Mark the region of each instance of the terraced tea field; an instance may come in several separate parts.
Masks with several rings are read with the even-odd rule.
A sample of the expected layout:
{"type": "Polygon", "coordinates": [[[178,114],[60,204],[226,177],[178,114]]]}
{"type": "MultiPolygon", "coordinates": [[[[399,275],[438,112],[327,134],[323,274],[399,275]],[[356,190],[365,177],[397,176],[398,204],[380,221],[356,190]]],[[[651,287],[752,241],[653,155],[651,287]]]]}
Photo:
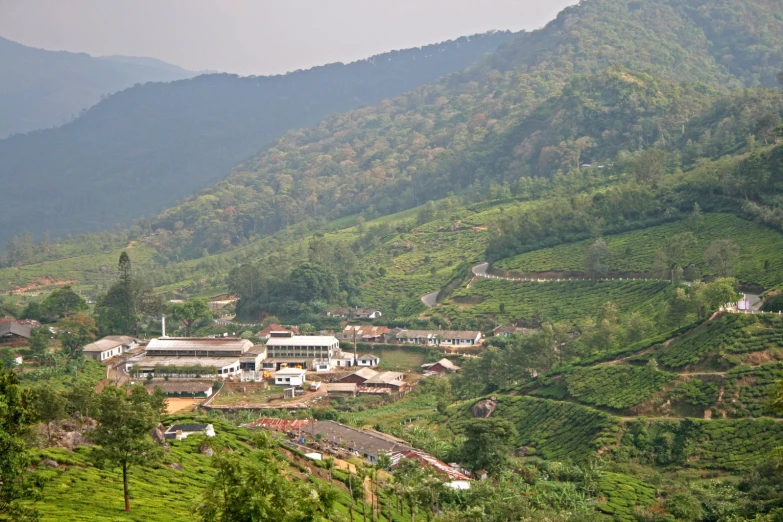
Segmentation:
{"type": "Polygon", "coordinates": [[[659,391],[668,383],[676,379],[677,375],[652,368],[623,365],[615,366],[600,366],[576,369],[572,374],[566,377],[567,389],[569,395],[581,402],[591,405],[616,409],[623,409],[643,403],[659,391]]]}
{"type": "MultiPolygon", "coordinates": [[[[772,230],[729,214],[705,214],[703,223],[697,233],[697,243],[687,251],[688,263],[704,264],[704,252],[714,240],[730,239],[740,247],[740,259],[736,269],[736,275],[741,281],[771,287],[783,282],[783,235],[772,230]],[[765,271],[765,261],[769,265],[765,271]]],[[[651,270],[656,251],[666,243],[667,239],[676,234],[689,231],[688,223],[681,221],[605,237],[612,255],[609,264],[609,271],[646,272],[651,270]]],[[[584,271],[584,254],[591,241],[581,241],[526,253],[498,261],[494,266],[499,269],[526,272],[565,271],[584,271]]]]}
{"type": "Polygon", "coordinates": [[[600,306],[609,301],[614,302],[621,314],[625,314],[642,309],[663,299],[669,286],[666,282],[652,281],[603,281],[598,283],[590,281],[570,281],[539,283],[481,279],[469,288],[462,289],[454,293],[450,302],[439,305],[433,310],[454,320],[474,320],[478,318],[495,317],[499,324],[538,317],[546,321],[577,320],[596,313],[600,306]]]}
{"type": "Polygon", "coordinates": [[[709,322],[692,333],[677,340],[667,347],[656,352],[653,356],[660,363],[670,368],[680,368],[700,361],[709,354],[725,353],[730,354],[742,354],[783,347],[783,318],[776,315],[766,314],[745,315],[739,314],[728,314],[715,321],[709,322]]]}

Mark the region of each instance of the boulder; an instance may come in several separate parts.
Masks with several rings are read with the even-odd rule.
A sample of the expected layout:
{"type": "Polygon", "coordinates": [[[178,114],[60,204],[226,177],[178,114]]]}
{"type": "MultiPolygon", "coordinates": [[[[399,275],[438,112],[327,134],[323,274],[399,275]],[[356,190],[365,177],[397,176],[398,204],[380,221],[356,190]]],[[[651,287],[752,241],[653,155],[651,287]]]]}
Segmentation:
{"type": "Polygon", "coordinates": [[[206,457],[211,457],[214,455],[214,451],[212,447],[206,444],[202,444],[199,448],[199,452],[203,455],[208,456],[206,457]]]}
{"type": "Polygon", "coordinates": [[[161,444],[165,444],[166,439],[164,435],[165,427],[161,425],[159,425],[151,431],[150,434],[152,438],[156,443],[161,444]]]}
{"type": "Polygon", "coordinates": [[[48,459],[45,459],[40,463],[44,466],[55,468],[59,467],[58,463],[52,460],[48,459]]]}
{"type": "Polygon", "coordinates": [[[182,465],[178,463],[171,463],[166,466],[169,467],[171,469],[180,471],[184,469],[182,465]]]}
{"type": "Polygon", "coordinates": [[[496,398],[492,396],[492,398],[480,401],[473,406],[471,410],[474,417],[483,418],[489,418],[496,409],[498,404],[496,398]]]}

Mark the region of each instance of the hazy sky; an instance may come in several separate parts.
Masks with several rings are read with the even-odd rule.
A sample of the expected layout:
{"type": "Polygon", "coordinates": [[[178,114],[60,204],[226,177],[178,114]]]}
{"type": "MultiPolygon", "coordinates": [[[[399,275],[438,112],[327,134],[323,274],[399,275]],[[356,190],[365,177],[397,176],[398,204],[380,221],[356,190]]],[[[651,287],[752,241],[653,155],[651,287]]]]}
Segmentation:
{"type": "Polygon", "coordinates": [[[279,73],[337,61],[346,62],[391,50],[418,46],[493,29],[528,30],[541,27],[567,5],[574,4],[575,0],[345,0],[0,0],[0,36],[34,47],[102,55],[117,54],[154,57],[194,70],[214,70],[256,75],[279,73]]]}

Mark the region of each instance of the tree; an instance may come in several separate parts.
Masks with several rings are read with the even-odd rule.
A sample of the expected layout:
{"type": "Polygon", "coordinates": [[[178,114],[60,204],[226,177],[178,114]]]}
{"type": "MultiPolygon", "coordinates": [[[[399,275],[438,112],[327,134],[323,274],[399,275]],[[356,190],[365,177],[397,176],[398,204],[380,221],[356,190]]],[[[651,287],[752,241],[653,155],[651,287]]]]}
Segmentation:
{"type": "Polygon", "coordinates": [[[175,320],[180,322],[186,329],[188,338],[192,336],[193,327],[202,320],[211,319],[213,315],[206,301],[202,299],[197,299],[181,303],[173,303],[168,306],[166,310],[167,315],[169,315],[175,320]]]}
{"type": "Polygon", "coordinates": [[[35,409],[35,395],[31,389],[21,387],[15,373],[4,370],[0,363],[0,520],[17,521],[38,520],[34,509],[21,503],[32,496],[34,489],[27,469],[30,463],[30,459],[23,436],[37,419],[37,413],[35,409]]]}
{"type": "Polygon", "coordinates": [[[161,449],[152,439],[149,432],[158,425],[160,412],[144,388],[140,386],[140,391],[128,394],[126,390],[108,386],[98,397],[98,403],[95,418],[97,425],[92,434],[93,441],[100,446],[94,453],[97,464],[122,468],[123,488],[126,512],[130,512],[128,473],[133,466],[142,465],[156,461],[161,449]]]}
{"type": "Polygon", "coordinates": [[[720,307],[728,303],[736,302],[740,296],[735,289],[736,285],[736,280],[732,278],[719,278],[709,283],[694,286],[702,311],[702,316],[709,312],[716,310],[720,307]]]}
{"type": "Polygon", "coordinates": [[[693,234],[698,235],[700,232],[704,221],[704,217],[700,207],[698,203],[694,203],[692,212],[687,219],[687,224],[689,229],[693,234]]]}
{"type": "Polygon", "coordinates": [[[332,486],[322,487],[304,486],[287,478],[271,452],[263,449],[254,451],[251,458],[244,458],[236,452],[230,451],[216,452],[211,464],[216,471],[213,481],[206,489],[195,512],[203,522],[252,522],[266,520],[283,522],[328,521],[336,501],[332,486]],[[303,502],[306,497],[312,501],[303,502]]]}
{"type": "Polygon", "coordinates": [[[588,247],[585,256],[585,271],[587,275],[595,279],[605,276],[608,270],[608,264],[611,254],[607,244],[603,238],[600,238],[588,247]]]}
{"type": "Polygon", "coordinates": [[[132,267],[130,259],[127,252],[123,251],[120,256],[118,266],[119,283],[127,289],[129,290],[133,280],[132,273],[132,267]]]}
{"type": "Polygon", "coordinates": [[[648,149],[638,154],[631,164],[631,169],[637,181],[641,184],[655,186],[659,183],[666,171],[666,164],[668,155],[665,151],[656,149],[648,149]]]}
{"type": "Polygon", "coordinates": [[[321,300],[328,302],[332,301],[339,291],[337,278],[333,272],[327,267],[323,265],[315,263],[305,263],[300,265],[291,272],[289,279],[290,292],[292,297],[301,303],[306,303],[321,300]]]}
{"type": "Polygon", "coordinates": [[[81,356],[83,347],[96,339],[97,328],[93,318],[81,313],[75,313],[61,320],[57,323],[58,333],[57,335],[63,348],[70,358],[75,358],[81,356]]]}
{"type": "Polygon", "coordinates": [[[728,277],[732,276],[739,258],[739,247],[731,240],[726,239],[724,240],[715,240],[706,250],[704,254],[704,258],[714,275],[721,277],[728,277]]]}
{"type": "Polygon", "coordinates": [[[144,317],[156,317],[162,313],[164,308],[161,297],[155,295],[151,286],[141,279],[133,278],[131,262],[126,252],[121,253],[118,265],[118,281],[102,296],[98,300],[95,308],[96,322],[102,333],[107,334],[115,333],[139,336],[140,322],[144,317]]]}
{"type": "Polygon", "coordinates": [[[47,327],[40,326],[32,329],[29,343],[29,347],[32,353],[32,356],[39,362],[44,362],[46,355],[49,351],[50,332],[47,327]]]}
{"type": "Polygon", "coordinates": [[[89,309],[85,300],[73,291],[70,285],[66,285],[58,289],[55,289],[50,295],[45,298],[41,305],[41,310],[42,318],[52,322],[64,317],[72,313],[85,312],[89,309]]]}
{"type": "Polygon", "coordinates": [[[51,426],[54,421],[61,420],[65,415],[65,411],[66,399],[49,385],[46,385],[39,388],[36,392],[35,406],[39,414],[40,419],[46,424],[47,432],[47,442],[51,445],[51,426]]]}
{"type": "Polygon", "coordinates": [[[462,461],[473,471],[484,469],[494,476],[505,468],[517,436],[516,428],[506,419],[492,417],[487,419],[473,419],[466,422],[462,427],[466,440],[462,449],[462,461]]]}
{"type": "Polygon", "coordinates": [[[89,417],[94,410],[97,404],[98,397],[93,387],[88,383],[82,380],[78,380],[64,395],[66,402],[65,408],[67,413],[72,414],[77,414],[83,417],[89,417]]]}
{"type": "Polygon", "coordinates": [[[687,261],[687,255],[688,251],[696,242],[695,235],[691,232],[683,232],[675,235],[671,237],[663,248],[658,250],[653,265],[653,270],[661,275],[667,277],[674,283],[681,268],[682,269],[687,261]]]}

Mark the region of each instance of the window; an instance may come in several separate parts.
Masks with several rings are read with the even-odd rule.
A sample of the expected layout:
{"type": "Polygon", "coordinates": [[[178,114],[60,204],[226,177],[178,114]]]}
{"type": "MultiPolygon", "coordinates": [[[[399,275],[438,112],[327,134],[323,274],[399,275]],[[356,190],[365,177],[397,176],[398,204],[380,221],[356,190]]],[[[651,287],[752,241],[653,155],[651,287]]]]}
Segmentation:
{"type": "Polygon", "coordinates": [[[290,378],[285,378],[285,380],[284,378],[285,382],[290,382],[290,378]]]}

